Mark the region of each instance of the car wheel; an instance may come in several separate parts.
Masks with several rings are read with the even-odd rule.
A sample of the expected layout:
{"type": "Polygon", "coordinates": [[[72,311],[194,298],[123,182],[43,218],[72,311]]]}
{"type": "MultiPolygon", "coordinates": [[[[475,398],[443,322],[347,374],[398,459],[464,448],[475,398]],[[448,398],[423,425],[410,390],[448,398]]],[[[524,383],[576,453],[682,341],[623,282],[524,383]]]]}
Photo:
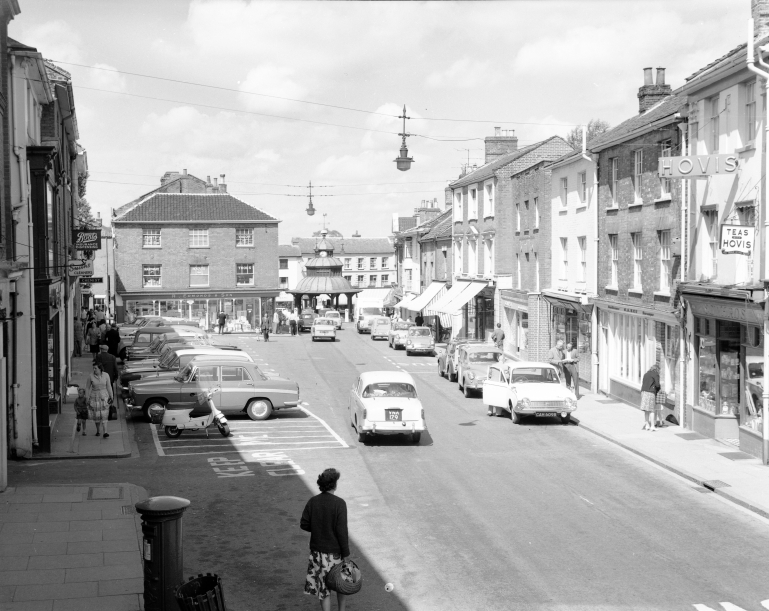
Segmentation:
{"type": "Polygon", "coordinates": [[[421,432],[415,432],[411,434],[411,441],[415,444],[419,444],[421,439],[421,432]]]}
{"type": "Polygon", "coordinates": [[[406,356],[411,356],[411,354],[412,354],[410,350],[406,349],[406,356]]]}
{"type": "Polygon", "coordinates": [[[270,401],[266,399],[252,399],[249,403],[246,409],[246,412],[250,419],[256,421],[268,419],[272,413],[273,407],[270,401]]]}
{"type": "Polygon", "coordinates": [[[566,416],[561,416],[561,420],[562,424],[567,425],[571,422],[571,414],[567,414],[566,416]]]}
{"type": "Polygon", "coordinates": [[[511,406],[511,410],[512,422],[515,424],[521,424],[522,420],[522,415],[520,414],[515,412],[511,406]]]}
{"type": "Polygon", "coordinates": [[[146,422],[152,422],[149,414],[151,408],[155,407],[162,408],[166,408],[166,403],[161,400],[154,400],[154,399],[145,403],[142,409],[142,413],[144,418],[146,422]]]}
{"type": "Polygon", "coordinates": [[[438,368],[438,373],[441,378],[445,377],[444,373],[439,363],[438,368]]]}
{"type": "Polygon", "coordinates": [[[367,436],[365,432],[359,431],[358,434],[358,442],[361,443],[365,444],[366,438],[367,436]]]}
{"type": "Polygon", "coordinates": [[[459,373],[457,374],[458,388],[461,391],[465,390],[464,389],[464,385],[463,387],[464,380],[459,373]]]}
{"type": "Polygon", "coordinates": [[[450,382],[456,382],[457,380],[457,374],[453,372],[449,369],[448,372],[448,378],[450,382]]]}
{"type": "Polygon", "coordinates": [[[177,438],[181,435],[182,431],[175,426],[166,426],[164,429],[166,436],[170,438],[177,438]]]}
{"type": "Polygon", "coordinates": [[[472,391],[465,385],[463,388],[463,393],[466,398],[470,398],[472,395],[472,391]]]}

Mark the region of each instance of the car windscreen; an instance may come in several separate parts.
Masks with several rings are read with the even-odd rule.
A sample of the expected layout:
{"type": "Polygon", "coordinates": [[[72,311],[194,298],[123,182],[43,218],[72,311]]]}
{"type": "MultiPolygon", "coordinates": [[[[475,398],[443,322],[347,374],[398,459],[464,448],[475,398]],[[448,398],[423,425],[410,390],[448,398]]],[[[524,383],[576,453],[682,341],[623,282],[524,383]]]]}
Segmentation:
{"type": "Polygon", "coordinates": [[[187,364],[189,365],[185,366],[175,378],[175,379],[180,380],[184,380],[188,379],[192,370],[192,364],[187,364]]]}
{"type": "Polygon", "coordinates": [[[338,312],[330,312],[325,314],[325,316],[329,318],[340,318],[341,316],[342,315],[338,312]]]}
{"type": "Polygon", "coordinates": [[[397,322],[393,327],[393,329],[398,330],[405,330],[409,329],[412,325],[408,323],[404,322],[397,322]]]}
{"type": "Polygon", "coordinates": [[[160,367],[166,368],[170,366],[176,356],[176,355],[171,349],[163,354],[158,363],[160,367]]]}
{"type": "Polygon", "coordinates": [[[430,330],[429,329],[419,328],[412,328],[409,332],[409,336],[430,336],[431,334],[430,330]]]}
{"type": "Polygon", "coordinates": [[[559,379],[555,370],[551,368],[528,367],[526,368],[516,368],[512,370],[512,383],[559,383],[559,379]]]}
{"type": "Polygon", "coordinates": [[[404,398],[416,398],[417,396],[414,386],[408,383],[389,383],[384,382],[367,385],[363,392],[363,398],[395,397],[404,398]]]}
{"type": "Polygon", "coordinates": [[[470,362],[489,363],[497,362],[500,358],[502,354],[492,351],[487,352],[470,352],[468,356],[470,362]]]}
{"type": "Polygon", "coordinates": [[[375,307],[364,307],[359,310],[359,315],[382,315],[382,309],[375,307]]]}

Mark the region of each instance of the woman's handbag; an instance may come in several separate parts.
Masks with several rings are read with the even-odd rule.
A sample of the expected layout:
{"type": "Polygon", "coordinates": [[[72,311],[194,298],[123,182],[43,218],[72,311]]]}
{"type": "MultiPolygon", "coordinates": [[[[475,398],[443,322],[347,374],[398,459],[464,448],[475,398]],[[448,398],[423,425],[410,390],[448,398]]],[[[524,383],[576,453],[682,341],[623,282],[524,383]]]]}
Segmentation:
{"type": "Polygon", "coordinates": [[[359,592],[362,587],[363,579],[361,572],[357,565],[352,560],[348,560],[334,566],[329,572],[326,577],[326,585],[329,589],[345,595],[353,594],[359,592]]]}
{"type": "Polygon", "coordinates": [[[656,395],[655,402],[656,404],[663,405],[665,404],[667,399],[667,395],[665,391],[658,391],[656,395]]]}
{"type": "Polygon", "coordinates": [[[116,407],[113,400],[111,399],[108,401],[109,405],[109,411],[108,420],[117,420],[117,412],[116,407]]]}

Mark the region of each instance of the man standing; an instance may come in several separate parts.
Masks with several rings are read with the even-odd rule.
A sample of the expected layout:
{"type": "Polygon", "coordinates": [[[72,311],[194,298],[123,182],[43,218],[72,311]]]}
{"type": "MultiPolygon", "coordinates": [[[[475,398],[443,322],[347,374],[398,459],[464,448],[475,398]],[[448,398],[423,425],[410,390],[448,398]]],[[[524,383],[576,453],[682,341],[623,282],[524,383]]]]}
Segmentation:
{"type": "Polygon", "coordinates": [[[572,344],[568,343],[566,347],[564,369],[567,387],[571,388],[575,394],[577,399],[579,399],[579,377],[578,368],[579,356],[577,350],[573,348],[572,344]]]}
{"type": "Polygon", "coordinates": [[[74,318],[73,330],[74,348],[74,357],[82,357],[82,345],[84,337],[83,328],[82,324],[79,318],[76,315],[74,318]]]}
{"type": "Polygon", "coordinates": [[[296,310],[292,310],[289,315],[289,322],[290,332],[292,336],[296,336],[297,332],[297,317],[296,310]]]}
{"type": "Polygon", "coordinates": [[[501,323],[497,323],[496,328],[492,334],[492,340],[495,346],[501,350],[503,350],[505,335],[501,328],[501,323]]]}
{"type": "Polygon", "coordinates": [[[280,320],[280,316],[278,310],[275,310],[273,317],[273,334],[278,334],[279,332],[280,320]]]}
{"type": "Polygon", "coordinates": [[[563,381],[564,378],[564,372],[563,363],[565,356],[563,350],[564,343],[562,339],[558,339],[555,346],[551,348],[546,357],[546,362],[554,366],[558,371],[563,381]]]}
{"type": "Polygon", "coordinates": [[[415,320],[416,326],[422,327],[424,323],[424,319],[421,312],[419,312],[416,317],[415,320]]]}
{"type": "Polygon", "coordinates": [[[118,356],[118,350],[120,342],[120,335],[117,326],[117,324],[113,322],[111,326],[107,331],[105,335],[105,341],[108,346],[109,355],[110,354],[116,357],[118,356]]]}
{"type": "Polygon", "coordinates": [[[226,314],[222,311],[220,311],[218,315],[219,334],[223,334],[226,321],[226,314]]]}
{"type": "Polygon", "coordinates": [[[266,313],[263,316],[261,324],[261,330],[265,342],[269,341],[270,324],[269,319],[266,313]]]}

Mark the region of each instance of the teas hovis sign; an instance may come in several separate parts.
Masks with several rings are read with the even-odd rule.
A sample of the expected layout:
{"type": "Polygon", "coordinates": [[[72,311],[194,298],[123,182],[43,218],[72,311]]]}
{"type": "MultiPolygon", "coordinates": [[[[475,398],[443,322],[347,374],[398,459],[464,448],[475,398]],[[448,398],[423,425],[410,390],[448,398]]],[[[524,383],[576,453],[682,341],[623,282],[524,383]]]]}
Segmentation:
{"type": "Polygon", "coordinates": [[[76,250],[97,250],[101,249],[101,230],[86,229],[72,230],[72,244],[76,250]]]}
{"type": "Polygon", "coordinates": [[[724,224],[721,228],[721,234],[720,247],[722,254],[735,254],[750,255],[753,249],[755,233],[755,229],[751,226],[729,225],[724,224]]]}
{"type": "Polygon", "coordinates": [[[690,178],[705,177],[715,175],[726,175],[735,174],[739,166],[739,160],[736,154],[717,154],[713,155],[687,156],[681,157],[660,157],[658,164],[658,171],[660,178],[690,178]]]}

